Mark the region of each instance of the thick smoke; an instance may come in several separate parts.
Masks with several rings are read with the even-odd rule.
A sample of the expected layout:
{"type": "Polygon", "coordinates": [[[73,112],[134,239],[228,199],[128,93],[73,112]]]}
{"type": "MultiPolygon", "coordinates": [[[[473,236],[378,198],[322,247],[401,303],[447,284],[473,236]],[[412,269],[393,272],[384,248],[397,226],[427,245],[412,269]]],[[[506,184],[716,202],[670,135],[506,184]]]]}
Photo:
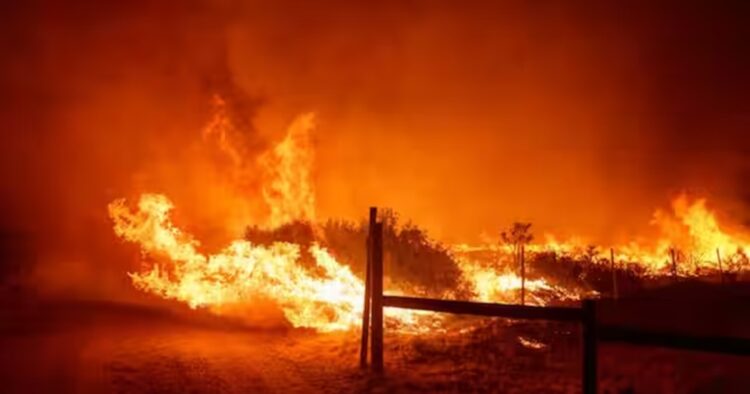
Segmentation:
{"type": "Polygon", "coordinates": [[[368,205],[390,206],[445,240],[475,240],[483,231],[493,236],[511,220],[534,221],[534,228],[606,239],[642,231],[652,211],[682,189],[706,196],[734,218],[748,221],[748,102],[743,98],[750,81],[750,29],[743,20],[747,6],[666,7],[643,3],[463,5],[456,2],[381,2],[374,6],[356,2],[145,2],[92,3],[34,1],[3,4],[0,77],[3,138],[0,158],[2,231],[32,239],[39,263],[28,271],[42,287],[106,295],[130,287],[123,272],[136,262],[136,251],[116,242],[105,212],[109,201],[146,191],[167,193],[177,206],[176,217],[209,248],[220,245],[253,218],[264,214],[257,182],[251,175],[240,187],[228,180],[229,166],[200,132],[212,115],[212,97],[222,95],[249,163],[300,113],[317,110],[316,177],[319,217],[362,217],[368,205]]]}
{"type": "Polygon", "coordinates": [[[23,268],[37,289],[92,294],[116,294],[130,286],[124,273],[138,263],[136,251],[120,244],[114,237],[104,207],[115,198],[151,191],[166,192],[181,205],[180,211],[201,233],[209,246],[241,231],[255,207],[241,195],[253,191],[252,183],[242,191],[228,181],[230,168],[203,137],[200,129],[212,117],[212,98],[217,94],[225,98],[226,111],[240,136],[243,155],[252,161],[252,155],[262,151],[265,143],[251,125],[260,101],[237,86],[229,70],[225,35],[226,9],[196,2],[160,3],[145,2],[73,4],[61,2],[31,2],[5,6],[3,11],[2,116],[4,139],[2,158],[2,230],[13,237],[4,239],[4,246],[19,237],[30,241],[23,268]]]}
{"type": "Polygon", "coordinates": [[[514,220],[534,221],[536,229],[593,236],[605,240],[644,230],[655,207],[667,207],[672,196],[685,191],[704,196],[736,217],[742,214],[743,173],[749,159],[746,137],[748,105],[741,98],[748,87],[748,51],[743,50],[750,31],[741,20],[744,10],[728,6],[705,8],[656,6],[649,2],[620,5],[453,5],[437,2],[386,3],[375,8],[356,5],[247,7],[247,21],[232,28],[229,38],[233,72],[248,90],[266,93],[270,110],[259,115],[262,124],[279,125],[296,112],[318,109],[321,126],[319,150],[319,204],[324,215],[361,216],[365,206],[375,203],[394,207],[443,238],[462,240],[475,238],[483,230],[496,238],[499,225],[514,220]]]}

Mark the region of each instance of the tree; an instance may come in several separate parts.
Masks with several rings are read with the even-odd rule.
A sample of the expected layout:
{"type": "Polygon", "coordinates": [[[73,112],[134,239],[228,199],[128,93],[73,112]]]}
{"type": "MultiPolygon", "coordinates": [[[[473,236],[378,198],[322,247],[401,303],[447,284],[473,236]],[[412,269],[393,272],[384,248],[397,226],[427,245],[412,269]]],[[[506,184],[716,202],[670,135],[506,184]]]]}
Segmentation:
{"type": "Polygon", "coordinates": [[[501,231],[501,240],[512,247],[513,252],[516,263],[516,267],[520,265],[522,285],[521,286],[521,305],[525,304],[525,271],[524,246],[533,240],[533,236],[530,231],[531,223],[514,222],[510,228],[506,231],[501,231]]]}
{"type": "Polygon", "coordinates": [[[533,240],[533,236],[530,230],[532,223],[515,222],[506,230],[501,232],[500,236],[503,243],[511,246],[515,257],[521,253],[521,248],[533,240]]]}

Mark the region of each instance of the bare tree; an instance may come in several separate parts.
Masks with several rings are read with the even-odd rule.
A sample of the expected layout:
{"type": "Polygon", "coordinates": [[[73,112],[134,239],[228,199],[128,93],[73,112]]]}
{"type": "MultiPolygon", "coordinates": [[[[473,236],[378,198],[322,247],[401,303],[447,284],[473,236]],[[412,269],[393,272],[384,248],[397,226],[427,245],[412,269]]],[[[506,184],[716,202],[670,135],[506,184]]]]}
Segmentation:
{"type": "Polygon", "coordinates": [[[508,230],[502,231],[500,235],[501,239],[505,244],[510,245],[513,251],[516,266],[520,266],[522,284],[521,285],[521,305],[525,304],[525,266],[524,249],[525,245],[532,241],[533,237],[530,230],[531,226],[531,223],[514,222],[508,230]]]}
{"type": "Polygon", "coordinates": [[[532,223],[515,222],[506,230],[501,232],[500,237],[502,242],[511,246],[515,256],[519,255],[522,247],[533,240],[533,236],[530,230],[532,223]]]}

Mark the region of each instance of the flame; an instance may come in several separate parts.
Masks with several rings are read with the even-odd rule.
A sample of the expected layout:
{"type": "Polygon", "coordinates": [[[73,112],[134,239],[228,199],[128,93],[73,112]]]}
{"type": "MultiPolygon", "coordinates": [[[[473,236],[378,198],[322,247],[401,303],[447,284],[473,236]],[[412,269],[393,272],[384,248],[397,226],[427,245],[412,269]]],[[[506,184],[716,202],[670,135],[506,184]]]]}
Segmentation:
{"type": "MultiPolygon", "coordinates": [[[[114,231],[121,238],[139,244],[144,255],[156,260],[145,262],[143,271],[129,274],[135,287],[164,298],[185,302],[192,308],[205,307],[220,314],[225,306],[250,303],[254,300],[270,300],[280,307],[288,321],[295,327],[310,327],[325,331],[350,328],[361,318],[364,286],[348,267],[339,263],[321,246],[313,244],[306,248],[319,268],[314,274],[299,264],[302,246],[294,243],[278,242],[268,246],[256,245],[241,239],[230,242],[226,248],[214,254],[201,253],[198,241],[174,225],[169,217],[174,205],[166,196],[158,194],[142,194],[138,200],[136,210],[131,210],[123,198],[109,204],[109,214],[114,223],[114,231]]],[[[270,151],[259,157],[258,162],[265,177],[262,194],[270,209],[267,225],[274,227],[295,220],[314,220],[315,199],[310,179],[313,159],[310,133],[314,126],[314,115],[308,114],[298,117],[290,126],[284,139],[270,151]]],[[[216,140],[219,149],[237,169],[246,164],[233,137],[236,131],[228,116],[225,102],[219,97],[214,97],[215,112],[202,133],[204,140],[216,140]]]]}
{"type": "Polygon", "coordinates": [[[173,225],[169,217],[172,204],[164,195],[144,194],[139,199],[136,211],[131,211],[124,200],[117,200],[109,205],[109,212],[115,224],[114,229],[117,235],[126,240],[139,243],[144,253],[167,258],[157,262],[143,272],[131,273],[130,277],[137,288],[167,298],[185,302],[192,307],[208,307],[217,311],[221,306],[259,298],[266,298],[277,302],[292,325],[317,328],[323,330],[343,329],[355,325],[361,317],[364,288],[362,283],[347,267],[340,264],[323,248],[315,244],[308,249],[323,272],[322,277],[314,276],[298,264],[300,245],[280,242],[267,247],[240,240],[235,241],[219,253],[207,255],[198,252],[199,242],[173,225]]]}
{"type": "Polygon", "coordinates": [[[297,220],[315,222],[315,195],[311,180],[311,174],[314,158],[310,135],[311,130],[315,127],[314,114],[306,114],[297,118],[290,127],[285,138],[272,150],[260,157],[259,161],[268,176],[269,181],[263,184],[262,193],[265,200],[271,211],[268,225],[273,228],[297,220]]]}
{"type": "Polygon", "coordinates": [[[651,275],[671,273],[673,265],[677,270],[676,274],[683,276],[698,276],[719,270],[719,259],[722,258],[724,266],[720,268],[725,271],[729,268],[742,269],[741,262],[747,258],[745,252],[750,246],[750,237],[740,231],[732,231],[720,225],[716,213],[708,208],[704,198],[692,199],[685,194],[681,194],[672,200],[671,211],[655,210],[651,224],[659,230],[660,234],[655,243],[650,247],[641,243],[633,242],[624,245],[614,246],[616,260],[624,262],[637,262],[651,275]]]}
{"type": "Polygon", "coordinates": [[[243,164],[243,156],[238,148],[239,144],[235,141],[235,136],[237,131],[229,116],[225,100],[219,96],[213,96],[212,103],[214,112],[212,117],[203,129],[202,134],[204,141],[208,141],[215,140],[221,152],[228,157],[234,168],[240,168],[243,164]]]}
{"type": "Polygon", "coordinates": [[[530,349],[539,350],[547,348],[548,345],[545,344],[537,340],[527,337],[522,336],[518,336],[518,340],[521,345],[525,347],[530,349]]]}
{"type": "MultiPolygon", "coordinates": [[[[718,271],[720,255],[724,265],[721,269],[743,269],[747,262],[746,252],[750,246],[750,235],[737,231],[730,231],[727,227],[720,225],[716,212],[709,209],[705,198],[692,199],[685,194],[681,194],[673,199],[670,211],[656,210],[650,223],[658,230],[659,234],[653,241],[644,240],[598,247],[577,236],[563,241],[550,234],[545,234],[543,242],[529,244],[524,247],[528,253],[549,253],[589,260],[594,263],[611,260],[609,248],[613,251],[616,265],[634,264],[643,268],[647,275],[673,275],[673,253],[678,276],[698,276],[718,271]]],[[[453,249],[458,255],[465,255],[481,252],[490,252],[506,260],[512,256],[512,245],[496,244],[471,245],[463,244],[455,245],[453,249]]],[[[463,264],[462,268],[472,276],[482,279],[481,270],[473,269],[471,264],[463,264]]],[[[487,294],[492,285],[481,285],[478,290],[478,294],[487,294]]],[[[487,282],[486,278],[477,281],[487,282]]],[[[495,283],[494,288],[501,288],[495,283]]]]}
{"type": "Polygon", "coordinates": [[[501,303],[518,303],[520,291],[524,286],[527,296],[527,304],[536,305],[546,305],[551,298],[559,300],[573,300],[581,298],[581,294],[569,289],[551,285],[544,279],[526,279],[524,284],[521,277],[512,272],[501,272],[493,267],[487,267],[480,262],[463,257],[457,257],[458,265],[466,282],[470,285],[477,301],[501,303]]]}

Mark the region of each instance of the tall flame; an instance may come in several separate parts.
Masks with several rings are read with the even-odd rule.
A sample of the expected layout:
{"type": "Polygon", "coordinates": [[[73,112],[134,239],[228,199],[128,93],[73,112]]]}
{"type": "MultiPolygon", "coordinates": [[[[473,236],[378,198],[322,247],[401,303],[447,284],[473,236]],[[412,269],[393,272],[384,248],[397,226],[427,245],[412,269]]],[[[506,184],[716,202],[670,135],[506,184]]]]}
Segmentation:
{"type": "Polygon", "coordinates": [[[746,251],[750,245],[750,236],[739,231],[731,231],[720,225],[715,212],[707,207],[706,200],[701,198],[692,200],[684,193],[673,199],[671,212],[660,210],[655,211],[651,224],[658,228],[661,234],[652,247],[633,242],[623,245],[617,245],[613,247],[617,251],[615,256],[619,261],[640,263],[650,274],[657,275],[675,268],[678,274],[684,276],[698,276],[704,272],[717,271],[721,268],[725,270],[740,259],[746,259],[746,251]],[[724,267],[718,266],[723,255],[724,267]]]}
{"type": "Polygon", "coordinates": [[[310,132],[314,127],[314,114],[306,114],[297,118],[290,127],[285,138],[272,150],[261,156],[259,161],[269,178],[263,185],[262,192],[264,198],[271,211],[268,223],[271,228],[296,220],[311,222],[315,221],[315,193],[311,182],[312,176],[311,171],[314,159],[310,136],[310,132]]]}
{"type": "MultiPolygon", "coordinates": [[[[289,242],[277,242],[270,245],[257,245],[243,239],[234,240],[223,250],[213,254],[201,253],[199,241],[173,224],[170,217],[174,204],[165,196],[160,194],[142,194],[138,200],[136,209],[132,210],[123,198],[109,204],[108,209],[116,234],[125,240],[139,244],[145,258],[142,271],[128,274],[136,288],[166,298],[184,302],[193,308],[204,307],[220,314],[235,305],[250,305],[257,300],[272,301],[280,307],[288,321],[295,327],[309,327],[324,331],[346,329],[356,326],[361,319],[364,291],[363,282],[319,244],[313,242],[306,250],[312,257],[318,269],[309,269],[300,263],[302,245],[289,242]]],[[[314,126],[314,115],[309,114],[298,117],[290,126],[284,139],[271,150],[260,157],[258,162],[265,176],[261,192],[271,211],[266,224],[271,228],[297,220],[312,222],[315,218],[315,201],[311,178],[313,159],[310,133],[314,126]]],[[[215,115],[203,131],[204,138],[216,139],[220,149],[237,168],[246,164],[231,141],[233,126],[227,118],[224,102],[217,98],[215,115]]],[[[391,311],[387,321],[405,329],[419,329],[436,323],[434,318],[410,311],[391,311]]]]}

